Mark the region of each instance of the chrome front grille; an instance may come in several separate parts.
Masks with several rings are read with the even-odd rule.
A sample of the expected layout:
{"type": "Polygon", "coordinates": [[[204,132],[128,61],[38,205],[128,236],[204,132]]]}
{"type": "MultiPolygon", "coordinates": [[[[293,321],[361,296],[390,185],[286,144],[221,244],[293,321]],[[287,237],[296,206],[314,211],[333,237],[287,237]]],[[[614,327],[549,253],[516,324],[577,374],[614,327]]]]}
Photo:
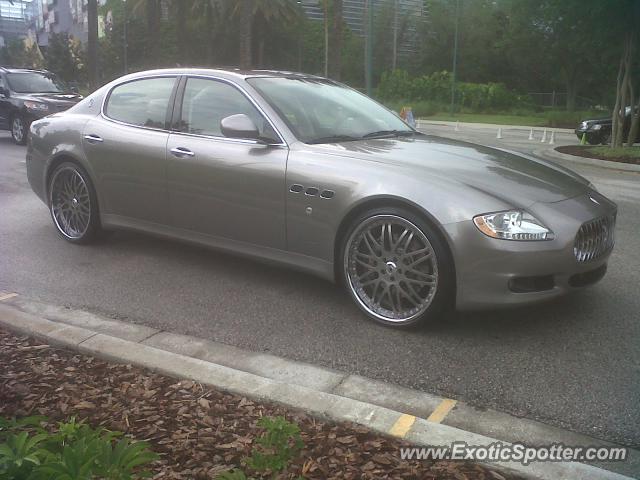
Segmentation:
{"type": "Polygon", "coordinates": [[[614,242],[614,235],[616,219],[615,214],[606,217],[602,217],[583,224],[580,228],[576,236],[574,246],[574,252],[576,259],[580,262],[586,262],[598,259],[613,248],[614,242]]]}

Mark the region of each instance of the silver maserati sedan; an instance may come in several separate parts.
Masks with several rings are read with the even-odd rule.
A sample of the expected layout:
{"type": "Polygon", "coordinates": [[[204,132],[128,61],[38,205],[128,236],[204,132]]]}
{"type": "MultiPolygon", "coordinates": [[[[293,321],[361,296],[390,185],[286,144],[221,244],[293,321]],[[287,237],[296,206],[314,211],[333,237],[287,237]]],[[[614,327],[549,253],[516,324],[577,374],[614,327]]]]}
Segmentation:
{"type": "Polygon", "coordinates": [[[33,122],[28,139],[27,169],[30,185],[48,207],[59,236],[72,243],[87,243],[104,230],[122,228],[173,238],[294,267],[343,284],[359,308],[371,318],[386,325],[409,326],[432,318],[445,308],[474,309],[527,304],[551,299],[602,279],[614,242],[616,205],[596,191],[584,178],[557,165],[478,145],[426,135],[409,127],[398,116],[359,92],[326,78],[286,72],[194,69],[170,69],[130,74],[106,85],[70,109],[33,122]]]}

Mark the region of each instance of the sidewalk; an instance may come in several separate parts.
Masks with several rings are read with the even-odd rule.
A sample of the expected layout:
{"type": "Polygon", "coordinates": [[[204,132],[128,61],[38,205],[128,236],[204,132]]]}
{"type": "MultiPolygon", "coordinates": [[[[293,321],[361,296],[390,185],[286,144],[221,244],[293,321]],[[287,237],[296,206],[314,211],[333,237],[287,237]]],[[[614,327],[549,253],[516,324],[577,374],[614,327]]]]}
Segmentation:
{"type": "MultiPolygon", "coordinates": [[[[10,330],[34,336],[47,342],[111,361],[136,365],[178,378],[186,378],[259,401],[271,402],[302,410],[312,415],[338,422],[355,422],[375,432],[403,439],[413,446],[447,445],[462,441],[470,445],[487,446],[499,441],[506,443],[518,441],[533,445],[547,445],[558,442],[567,445],[612,446],[605,442],[497,412],[479,411],[468,405],[427,394],[265,354],[249,352],[233,347],[100,317],[84,312],[68,310],[23,299],[14,294],[6,293],[0,296],[0,325],[10,330]]],[[[532,478],[555,480],[625,479],[629,477],[581,463],[532,463],[528,467],[516,462],[500,462],[490,467],[532,478]]],[[[629,462],[607,464],[606,468],[622,469],[629,474],[640,471],[640,453],[631,449],[629,462]]]]}

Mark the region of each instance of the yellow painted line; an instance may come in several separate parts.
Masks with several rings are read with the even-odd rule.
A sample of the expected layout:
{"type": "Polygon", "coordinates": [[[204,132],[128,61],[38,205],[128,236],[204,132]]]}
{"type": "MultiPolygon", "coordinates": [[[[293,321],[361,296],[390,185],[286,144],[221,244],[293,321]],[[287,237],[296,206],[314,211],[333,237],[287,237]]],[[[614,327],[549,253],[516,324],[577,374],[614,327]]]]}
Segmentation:
{"type": "Polygon", "coordinates": [[[18,296],[18,294],[16,293],[8,293],[4,294],[0,293],[0,301],[8,300],[9,299],[18,296]]]}
{"type": "Polygon", "coordinates": [[[395,423],[389,432],[390,435],[402,438],[404,438],[414,423],[417,417],[410,415],[406,414],[402,414],[395,423]]]}
{"type": "Polygon", "coordinates": [[[442,421],[452,409],[453,409],[457,402],[456,400],[448,399],[444,399],[436,408],[432,413],[427,419],[427,421],[435,423],[441,423],[442,421]]]}

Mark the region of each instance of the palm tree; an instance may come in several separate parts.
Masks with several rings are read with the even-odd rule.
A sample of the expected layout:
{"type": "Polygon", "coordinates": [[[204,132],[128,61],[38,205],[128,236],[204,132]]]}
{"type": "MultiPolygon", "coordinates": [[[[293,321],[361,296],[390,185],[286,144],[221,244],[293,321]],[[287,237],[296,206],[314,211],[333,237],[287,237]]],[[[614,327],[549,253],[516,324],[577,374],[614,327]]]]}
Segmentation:
{"type": "Polygon", "coordinates": [[[329,44],[329,75],[336,80],[340,80],[342,61],[343,27],[343,0],[333,0],[333,20],[331,40],[329,44]]]}
{"type": "Polygon", "coordinates": [[[324,16],[324,46],[325,54],[324,75],[338,80],[340,79],[343,32],[343,0],[322,0],[322,4],[324,16]]]}
{"type": "Polygon", "coordinates": [[[160,28],[161,6],[161,0],[136,0],[133,7],[133,12],[136,13],[143,11],[146,19],[147,27],[147,56],[150,62],[156,61],[158,56],[160,43],[160,28]]]}
{"type": "Polygon", "coordinates": [[[88,46],[87,44],[89,83],[90,89],[93,90],[98,87],[98,61],[97,57],[98,31],[98,9],[97,0],[88,0],[87,10],[88,26],[88,46]]]}
{"type": "Polygon", "coordinates": [[[240,40],[239,63],[242,68],[251,68],[253,64],[253,27],[256,16],[261,16],[266,24],[281,22],[294,22],[299,21],[302,17],[301,10],[296,0],[217,0],[229,6],[230,4],[234,5],[230,10],[232,17],[236,18],[239,24],[240,40]]]}
{"type": "Polygon", "coordinates": [[[187,12],[192,9],[192,0],[172,0],[171,4],[173,11],[173,15],[175,19],[177,51],[179,60],[184,63],[187,52],[187,35],[188,31],[187,26],[187,12]]]}

